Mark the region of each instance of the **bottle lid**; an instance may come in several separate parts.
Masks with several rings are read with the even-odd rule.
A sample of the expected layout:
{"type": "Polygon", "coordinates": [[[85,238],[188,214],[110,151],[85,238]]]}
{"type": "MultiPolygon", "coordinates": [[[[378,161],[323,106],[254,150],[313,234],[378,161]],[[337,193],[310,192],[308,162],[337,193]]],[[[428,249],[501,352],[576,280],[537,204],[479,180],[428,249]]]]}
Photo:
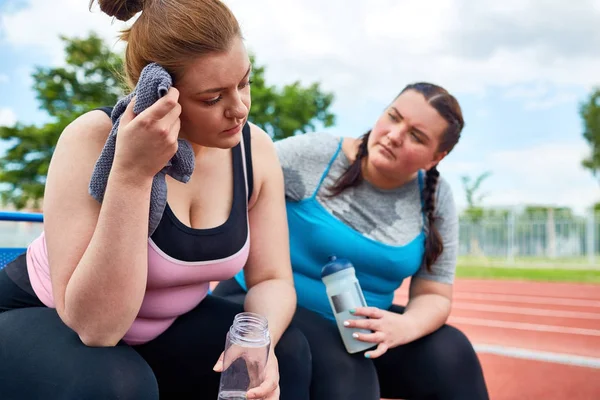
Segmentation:
{"type": "Polygon", "coordinates": [[[334,255],[329,257],[329,262],[325,265],[323,267],[321,271],[321,277],[323,278],[330,275],[335,273],[346,269],[353,268],[353,266],[349,260],[344,258],[338,258],[334,255]]]}

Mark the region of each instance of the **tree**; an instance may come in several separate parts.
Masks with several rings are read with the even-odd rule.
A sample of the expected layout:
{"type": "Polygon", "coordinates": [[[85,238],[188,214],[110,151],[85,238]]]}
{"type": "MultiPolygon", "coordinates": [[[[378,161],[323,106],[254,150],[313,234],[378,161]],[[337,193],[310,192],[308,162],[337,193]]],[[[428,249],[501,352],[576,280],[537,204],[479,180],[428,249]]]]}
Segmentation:
{"type": "Polygon", "coordinates": [[[79,115],[96,107],[115,103],[122,92],[119,84],[118,73],[122,66],[122,59],[110,51],[98,36],[93,33],[85,39],[60,37],[65,44],[66,62],[64,67],[37,67],[32,75],[34,82],[33,88],[41,108],[49,114],[49,122],[41,126],[18,124],[12,127],[0,127],[0,139],[8,141],[11,145],[0,159],[0,181],[5,185],[0,191],[0,197],[4,204],[11,204],[18,209],[28,206],[39,209],[39,202],[42,197],[50,159],[59,136],[66,126],[79,115]]]}
{"type": "Polygon", "coordinates": [[[486,194],[480,194],[479,191],[482,184],[492,173],[488,171],[483,173],[474,179],[468,176],[463,176],[461,177],[467,201],[467,207],[464,212],[464,215],[470,223],[468,226],[470,239],[470,252],[472,255],[479,256],[484,255],[480,248],[479,239],[485,235],[485,230],[482,229],[481,222],[484,216],[484,209],[481,204],[486,194]]]}
{"type": "Polygon", "coordinates": [[[543,220],[547,219],[549,214],[552,214],[556,217],[564,219],[571,219],[575,218],[575,214],[571,208],[567,207],[560,207],[537,205],[527,205],[523,211],[524,216],[529,219],[539,219],[543,220]]]}
{"type": "Polygon", "coordinates": [[[484,215],[484,210],[481,204],[487,194],[483,193],[484,194],[478,193],[483,182],[491,175],[491,171],[487,171],[478,176],[477,178],[473,179],[469,176],[463,176],[461,177],[466,197],[467,207],[464,212],[464,215],[474,222],[480,221],[484,215]]]}
{"type": "Polygon", "coordinates": [[[249,120],[269,133],[275,141],[300,133],[305,133],[316,129],[315,122],[318,121],[325,127],[333,126],[335,122],[335,116],[329,110],[334,98],[333,94],[323,92],[318,82],[313,83],[307,87],[302,87],[299,81],[289,84],[280,89],[266,84],[264,76],[265,67],[256,65],[254,56],[250,56],[253,65],[252,82],[252,103],[249,120]]]}
{"type": "MultiPolygon", "coordinates": [[[[125,91],[121,74],[123,63],[121,55],[111,51],[96,34],[92,33],[87,38],[73,38],[61,37],[65,45],[65,67],[37,67],[33,75],[35,92],[41,108],[49,114],[49,122],[41,126],[18,124],[12,127],[0,127],[0,140],[5,140],[10,147],[0,158],[0,198],[4,204],[20,209],[27,207],[38,208],[43,195],[49,163],[60,135],[68,124],[82,114],[97,107],[115,104],[125,91]]],[[[265,66],[253,65],[252,106],[249,120],[264,129],[276,140],[296,134],[314,130],[316,121],[327,127],[334,125],[335,117],[329,110],[333,99],[333,94],[323,92],[317,82],[305,87],[297,82],[278,88],[267,84],[264,77],[265,66]]],[[[250,56],[254,65],[254,56],[250,56]]]]}
{"type": "Polygon", "coordinates": [[[595,177],[600,170],[600,88],[596,88],[591,94],[588,100],[581,105],[580,110],[580,114],[583,120],[584,129],[583,136],[589,144],[591,148],[591,152],[590,156],[582,161],[583,166],[591,171],[595,177]]]}

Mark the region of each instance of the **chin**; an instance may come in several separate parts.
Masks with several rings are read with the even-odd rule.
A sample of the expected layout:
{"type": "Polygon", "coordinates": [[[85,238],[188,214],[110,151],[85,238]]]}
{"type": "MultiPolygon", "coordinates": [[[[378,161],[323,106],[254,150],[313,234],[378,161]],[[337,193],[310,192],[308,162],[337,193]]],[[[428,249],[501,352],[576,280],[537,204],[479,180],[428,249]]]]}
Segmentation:
{"type": "Polygon", "coordinates": [[[242,136],[241,130],[239,133],[231,136],[223,137],[219,137],[213,146],[218,148],[225,149],[232,148],[236,146],[240,143],[242,136]]]}
{"type": "Polygon", "coordinates": [[[210,139],[213,139],[209,141],[205,140],[195,140],[192,138],[182,138],[194,145],[210,148],[229,149],[234,147],[240,143],[241,139],[241,133],[237,135],[233,135],[226,137],[215,137],[210,139]]]}
{"type": "Polygon", "coordinates": [[[391,160],[384,156],[380,154],[378,154],[374,157],[370,157],[370,163],[375,167],[378,169],[385,170],[392,170],[397,167],[397,163],[395,160],[391,160]]]}

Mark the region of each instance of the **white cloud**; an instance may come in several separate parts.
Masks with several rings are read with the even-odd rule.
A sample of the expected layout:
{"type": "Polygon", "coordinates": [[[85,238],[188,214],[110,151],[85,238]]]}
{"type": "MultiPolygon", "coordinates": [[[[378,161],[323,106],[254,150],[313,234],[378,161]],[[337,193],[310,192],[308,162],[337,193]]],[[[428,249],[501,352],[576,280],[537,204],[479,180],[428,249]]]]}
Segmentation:
{"type": "Polygon", "coordinates": [[[0,84],[2,84],[8,82],[9,79],[7,75],[1,74],[0,75],[0,84]]]}
{"type": "Polygon", "coordinates": [[[45,53],[50,57],[53,64],[60,64],[64,61],[63,45],[58,35],[75,36],[83,36],[94,30],[106,40],[109,45],[114,45],[117,39],[118,33],[125,25],[119,21],[115,20],[100,12],[96,4],[90,12],[86,1],[74,0],[58,0],[54,1],[40,0],[29,0],[28,6],[13,13],[8,13],[0,16],[0,27],[2,27],[5,41],[13,45],[21,47],[30,46],[45,53]]]}
{"type": "Polygon", "coordinates": [[[560,93],[540,99],[529,101],[525,104],[525,108],[529,110],[536,110],[547,109],[563,104],[574,104],[578,100],[578,96],[574,93],[565,93],[560,93]]]}
{"type": "Polygon", "coordinates": [[[552,86],[546,82],[537,82],[533,84],[517,85],[512,87],[505,91],[504,98],[509,99],[519,99],[523,101],[525,110],[540,110],[555,107],[564,104],[574,104],[579,100],[578,96],[573,87],[552,86]]]}
{"type": "MultiPolygon", "coordinates": [[[[326,88],[335,91],[341,100],[356,99],[357,94],[381,101],[396,94],[400,88],[410,81],[427,79],[439,82],[457,92],[481,93],[496,87],[509,89],[526,82],[542,82],[546,85],[575,85],[588,87],[598,82],[600,35],[597,22],[600,17],[597,0],[579,0],[575,3],[550,0],[525,1],[517,0],[504,1],[436,0],[425,2],[399,2],[395,0],[380,0],[376,2],[332,0],[325,2],[318,0],[295,1],[291,0],[226,0],[240,21],[249,46],[257,53],[259,62],[267,65],[269,78],[276,83],[299,79],[303,81],[322,80],[326,88]]],[[[95,7],[91,13],[81,0],[30,0],[30,7],[12,14],[1,16],[7,42],[20,46],[36,46],[52,56],[57,63],[62,59],[62,48],[57,34],[83,35],[93,28],[113,45],[120,29],[125,25],[104,15],[95,7]]],[[[544,95],[535,102],[546,101],[544,95]]]]}
{"type": "MultiPolygon", "coordinates": [[[[321,81],[325,89],[334,91],[336,95],[335,111],[342,110],[348,115],[356,115],[363,111],[365,104],[382,103],[393,97],[406,83],[417,80],[429,80],[440,83],[455,92],[481,95],[482,100],[489,93],[500,93],[505,99],[522,103],[523,108],[534,110],[575,102],[577,92],[599,83],[600,49],[600,0],[581,0],[566,2],[551,0],[432,0],[425,2],[389,0],[366,1],[362,0],[253,0],[225,0],[239,19],[249,48],[256,53],[259,63],[266,65],[269,83],[279,84],[297,80],[304,82],[321,81]]],[[[452,175],[492,169],[494,174],[486,185],[491,191],[490,204],[508,204],[529,202],[565,204],[580,208],[600,199],[599,183],[579,167],[587,149],[583,142],[569,142],[496,153],[485,163],[448,163],[443,166],[452,175]]],[[[29,0],[30,7],[0,16],[1,39],[13,45],[48,54],[54,63],[62,63],[63,51],[58,35],[84,35],[94,29],[112,45],[125,25],[101,13],[96,7],[90,13],[84,0],[29,0]]],[[[493,106],[482,104],[475,114],[481,117],[494,112],[493,106]]]]}
{"type": "MultiPolygon", "coordinates": [[[[569,206],[580,212],[584,210],[600,200],[600,182],[593,178],[592,174],[581,167],[581,160],[588,155],[589,148],[582,142],[550,143],[533,147],[506,151],[499,151],[490,155],[485,163],[450,163],[444,166],[444,170],[448,169],[453,174],[472,174],[477,171],[492,171],[492,176],[485,181],[483,191],[491,193],[485,200],[485,204],[489,205],[502,206],[520,204],[539,204],[563,206],[569,206]]],[[[458,197],[458,202],[463,201],[458,197]]]]}
{"type": "Polygon", "coordinates": [[[392,96],[409,81],[428,80],[439,82],[456,92],[482,93],[492,88],[511,90],[516,85],[538,83],[548,87],[546,92],[524,102],[531,108],[546,107],[573,99],[573,94],[565,87],[580,86],[587,88],[598,82],[600,33],[596,26],[600,13],[589,0],[578,1],[577,5],[549,0],[527,1],[515,0],[499,2],[495,1],[439,0],[424,2],[403,2],[384,0],[369,3],[357,0],[343,2],[339,0],[327,2],[307,0],[300,3],[290,1],[256,2],[229,0],[229,4],[242,22],[250,46],[269,67],[269,75],[278,82],[286,79],[322,80],[338,94],[338,98],[356,100],[358,95],[380,100],[392,96]]]}
{"type": "Polygon", "coordinates": [[[520,85],[509,88],[505,93],[504,97],[509,99],[520,98],[532,99],[533,98],[539,98],[547,95],[550,89],[549,84],[545,84],[541,82],[538,82],[532,85],[520,85]]]}
{"type": "Polygon", "coordinates": [[[431,2],[387,2],[373,3],[365,17],[365,29],[369,37],[378,40],[387,40],[400,48],[405,52],[416,54],[430,54],[439,50],[445,43],[443,34],[453,30],[453,26],[458,17],[454,0],[438,0],[432,8],[431,2]]]}
{"type": "Polygon", "coordinates": [[[15,113],[12,109],[8,108],[0,108],[0,126],[14,126],[17,121],[17,118],[15,113]]]}

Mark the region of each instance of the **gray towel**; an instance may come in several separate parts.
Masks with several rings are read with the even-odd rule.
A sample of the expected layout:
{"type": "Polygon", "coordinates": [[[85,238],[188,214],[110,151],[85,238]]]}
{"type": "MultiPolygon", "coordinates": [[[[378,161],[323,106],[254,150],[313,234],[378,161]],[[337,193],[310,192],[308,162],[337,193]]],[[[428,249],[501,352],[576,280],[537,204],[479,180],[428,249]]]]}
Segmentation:
{"type": "MultiPolygon", "coordinates": [[[[120,100],[113,109],[111,117],[113,126],[105,145],[95,165],[89,186],[89,192],[92,197],[102,203],[115,152],[116,137],[121,116],[132,98],[136,95],[136,100],[133,110],[136,115],[143,111],[167,93],[172,84],[172,79],[168,72],[156,63],[150,63],[142,71],[138,82],[133,92],[120,100]]],[[[184,183],[188,182],[194,169],[195,163],[195,157],[191,145],[183,139],[178,139],[178,149],[176,153],[163,169],[154,178],[152,184],[149,215],[149,236],[151,236],[161,220],[166,204],[167,196],[166,173],[175,179],[184,183]]]]}

